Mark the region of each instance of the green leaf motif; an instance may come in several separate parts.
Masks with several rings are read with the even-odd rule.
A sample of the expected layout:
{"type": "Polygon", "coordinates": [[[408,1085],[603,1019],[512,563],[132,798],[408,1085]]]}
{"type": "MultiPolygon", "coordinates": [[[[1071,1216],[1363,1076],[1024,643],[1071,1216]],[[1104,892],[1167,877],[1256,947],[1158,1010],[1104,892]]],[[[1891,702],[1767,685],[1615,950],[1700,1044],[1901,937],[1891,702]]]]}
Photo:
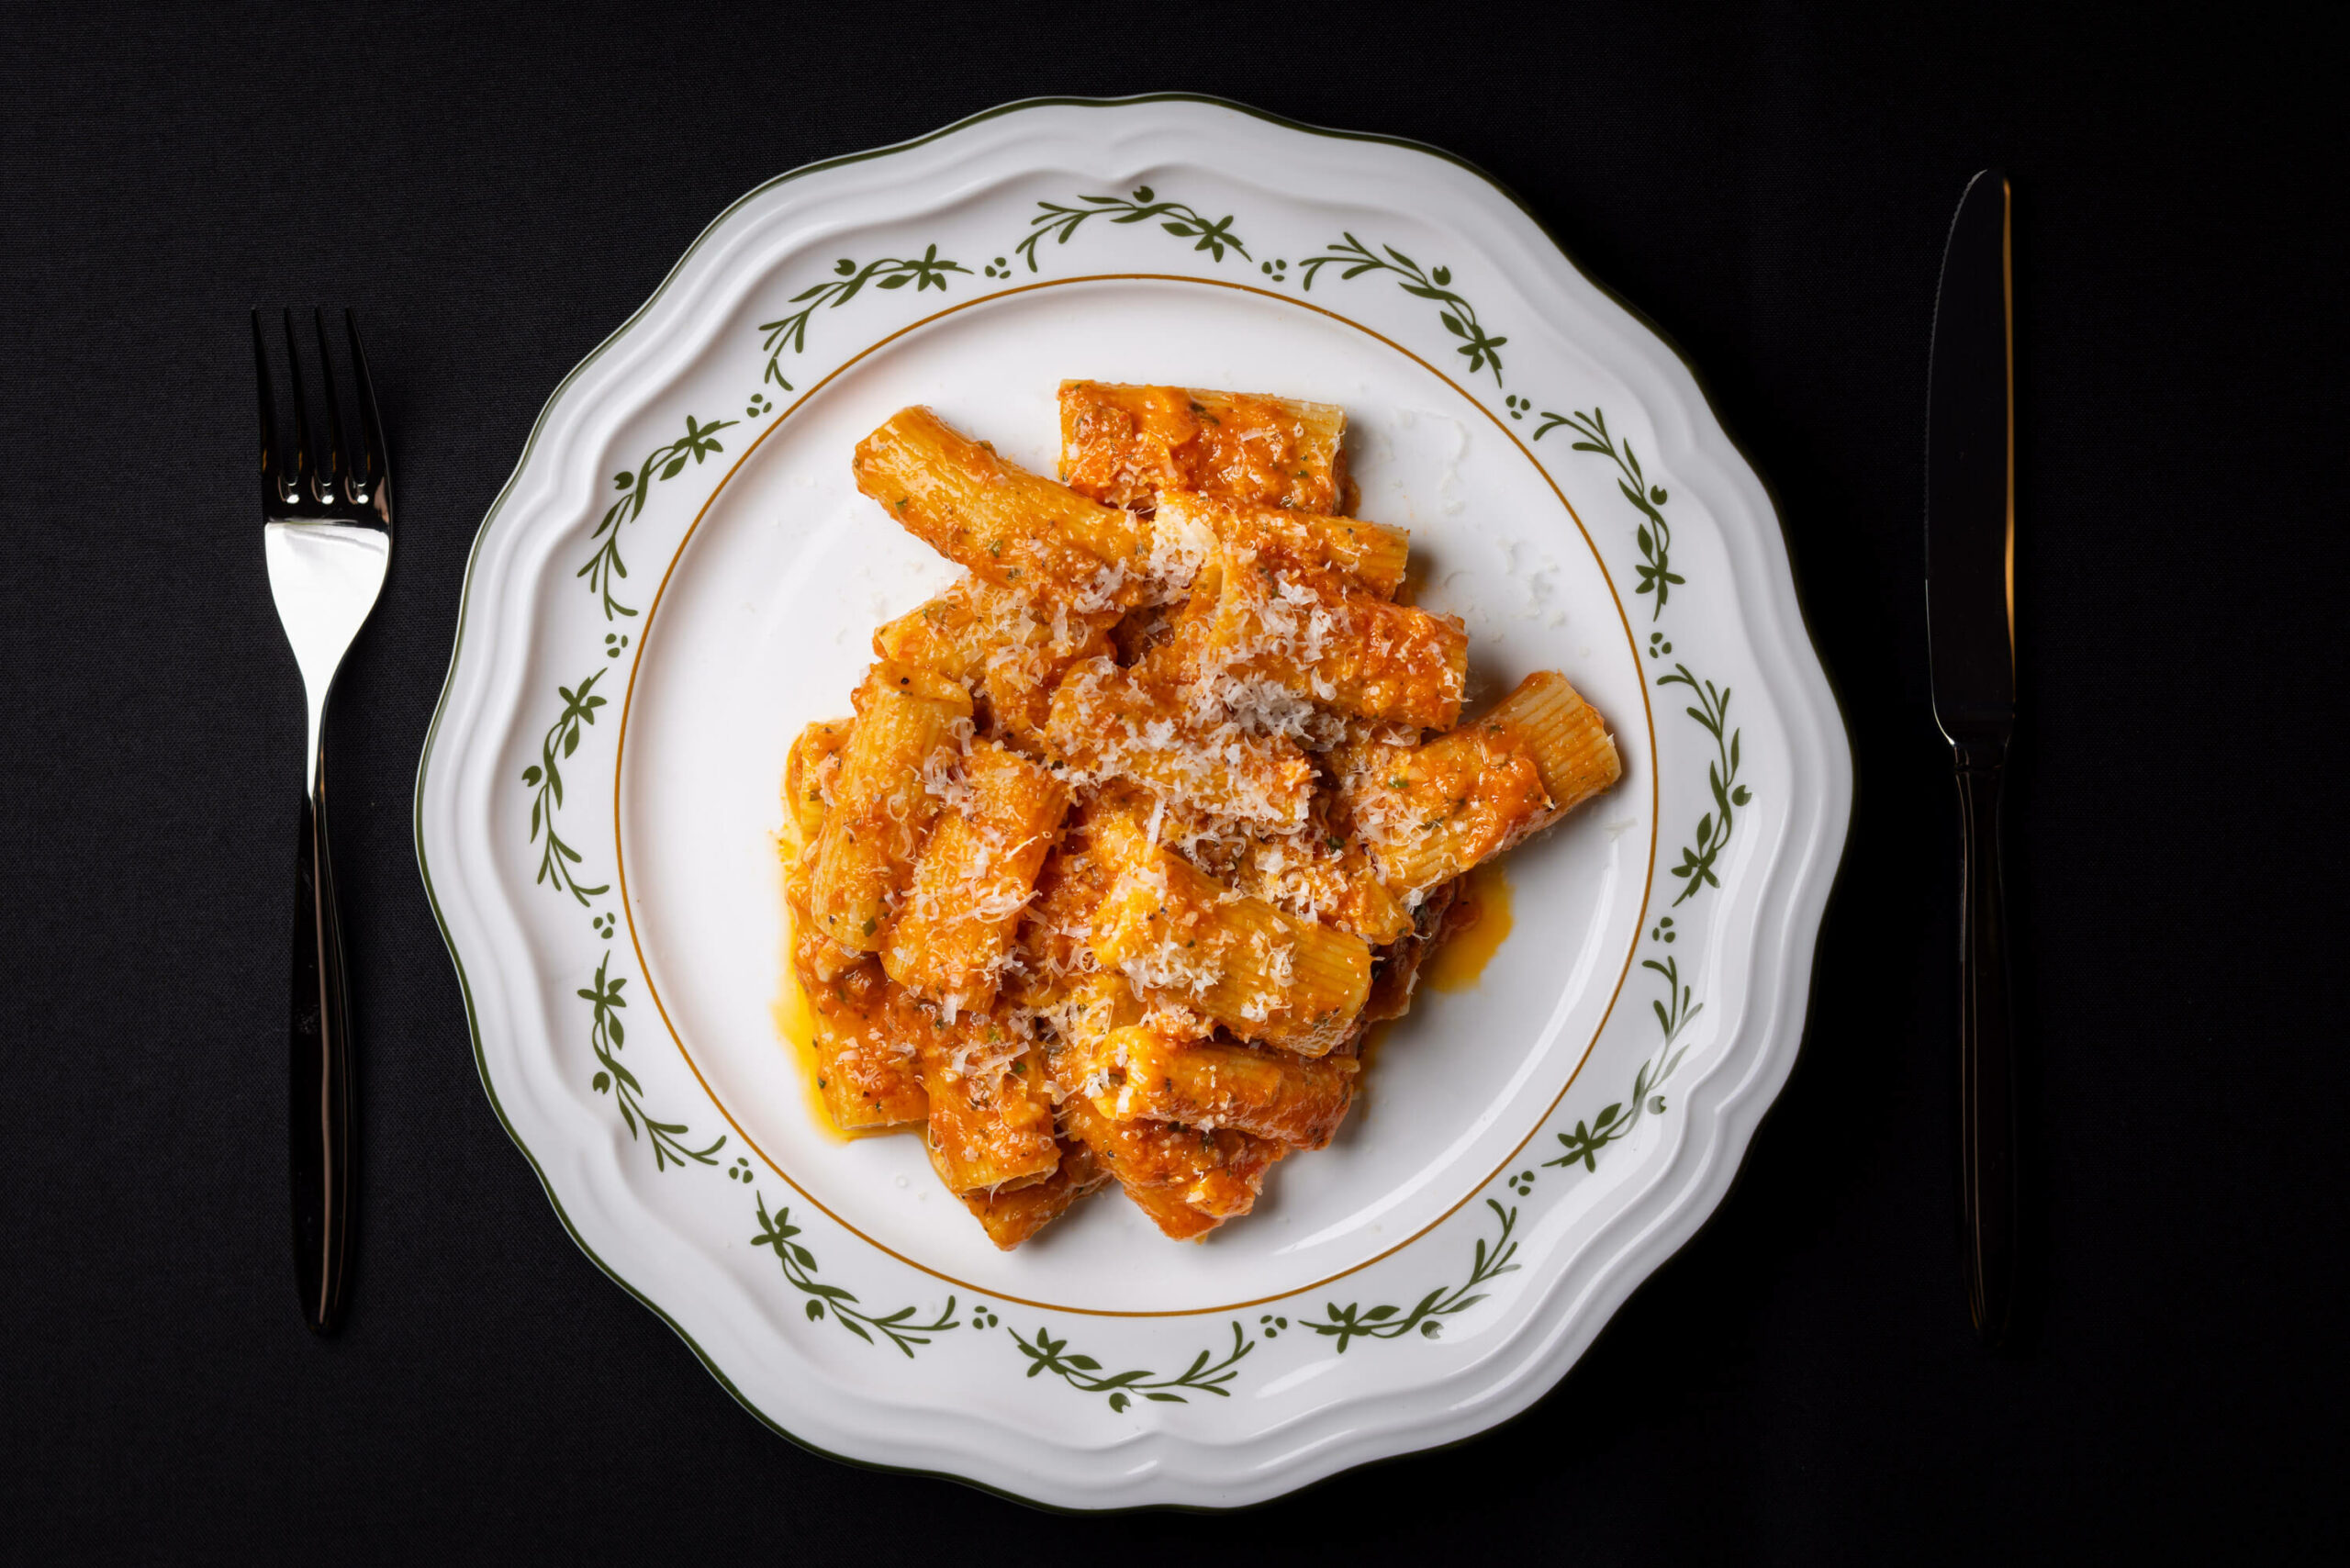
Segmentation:
{"type": "Polygon", "coordinates": [[[1233,1343],[1222,1358],[1211,1361],[1211,1350],[1200,1350],[1183,1372],[1165,1378],[1149,1370],[1135,1370],[1102,1375],[1101,1361],[1086,1354],[1065,1355],[1068,1340],[1055,1338],[1041,1325],[1030,1340],[1007,1326],[1006,1329],[1029,1362],[1024,1375],[1033,1378],[1049,1372],[1081,1393],[1103,1394],[1112,1412],[1128,1409],[1130,1391],[1158,1403],[1188,1403],[1188,1394],[1203,1394],[1229,1398],[1228,1384],[1237,1377],[1238,1365],[1257,1346],[1236,1319],[1231,1325],[1233,1343]]]}
{"type": "Polygon", "coordinates": [[[577,881],[571,868],[583,863],[580,854],[562,840],[555,829],[554,814],[563,803],[562,762],[576,755],[583,727],[595,723],[595,714],[607,701],[593,690],[603,671],[595,670],[575,688],[557,687],[565,707],[543,737],[540,762],[522,770],[521,782],[532,791],[530,842],[543,844],[536,881],[570,894],[582,905],[608,890],[609,885],[584,886],[577,881]]]}
{"type": "Polygon", "coordinates": [[[673,479],[690,463],[697,465],[725,449],[714,433],[737,424],[739,420],[718,420],[705,425],[688,414],[685,435],[653,451],[634,473],[616,476],[616,487],[621,493],[602,516],[590,536],[599,547],[575,577],[588,578],[590,588],[599,594],[607,620],[635,616],[637,610],[617,601],[614,584],[629,576],[620,551],[621,530],[643,514],[651,483],[673,479]]]}
{"type": "Polygon", "coordinates": [[[1708,783],[1716,809],[1701,815],[1693,835],[1693,844],[1681,849],[1681,862],[1669,869],[1684,885],[1673,902],[1675,908],[1705,887],[1720,887],[1715,865],[1735,831],[1736,813],[1751,801],[1751,789],[1737,782],[1741,733],[1729,727],[1728,713],[1732,689],[1698,678],[1683,663],[1675,663],[1673,671],[1658,678],[1658,687],[1683,686],[1697,697],[1697,702],[1684,711],[1713,737],[1717,754],[1708,769],[1708,783]]]}
{"type": "Polygon", "coordinates": [[[625,1034],[618,1014],[627,1004],[621,993],[625,985],[625,977],[608,978],[610,955],[609,948],[599,965],[592,985],[576,991],[593,1009],[590,1036],[591,1048],[601,1070],[591,1078],[591,1087],[597,1093],[612,1093],[632,1140],[648,1141],[655,1154],[656,1172],[690,1161],[711,1166],[727,1140],[725,1134],[706,1148],[697,1149],[688,1143],[686,1124],[658,1121],[643,1108],[641,1083],[615,1055],[623,1047],[625,1034]]]}
{"type": "Polygon", "coordinates": [[[1618,490],[1643,518],[1636,534],[1643,562],[1635,568],[1638,583],[1635,594],[1652,595],[1652,620],[1660,620],[1672,588],[1686,580],[1671,570],[1672,530],[1661,509],[1666,498],[1663,487],[1649,488],[1639,459],[1628,439],[1619,442],[1607,429],[1604,411],[1595,406],[1587,412],[1577,410],[1565,415],[1544,411],[1531,439],[1538,442],[1555,429],[1567,428],[1575,437],[1572,449],[1606,457],[1618,468],[1618,490]]]}
{"type": "Polygon", "coordinates": [[[1337,242],[1325,245],[1323,253],[1309,258],[1302,264],[1303,286],[1308,292],[1324,268],[1337,266],[1342,283],[1380,270],[1395,275],[1404,293],[1438,304],[1438,322],[1453,336],[1464,340],[1454,351],[1469,360],[1468,374],[1491,373],[1497,386],[1503,386],[1503,362],[1498,351],[1509,339],[1487,334],[1469,300],[1449,287],[1452,275],[1448,267],[1438,266],[1432,273],[1424,271],[1414,260],[1392,245],[1382,245],[1376,253],[1349,230],[1337,242]]]}
{"type": "Polygon", "coordinates": [[[1244,241],[1232,230],[1233,214],[1213,221],[1186,204],[1158,200],[1150,186],[1137,186],[1128,197],[1080,195],[1074,199],[1078,206],[1039,201],[1039,212],[1029,219],[1029,231],[1014,248],[1026,261],[1032,274],[1041,270],[1036,248],[1048,237],[1063,246],[1091,218],[1107,216],[1113,226],[1134,225],[1158,218],[1161,230],[1178,238],[1197,238],[1192,251],[1210,253],[1215,262],[1224,262],[1227,250],[1253,261],[1244,241]]]}
{"type": "Polygon", "coordinates": [[[1662,960],[1643,959],[1642,968],[1655,972],[1664,981],[1666,999],[1651,1001],[1652,1009],[1664,1036],[1659,1054],[1639,1064],[1628,1099],[1606,1105],[1591,1122],[1578,1121],[1572,1129],[1555,1135],[1562,1149],[1561,1155],[1543,1162],[1545,1168],[1580,1167],[1595,1173],[1600,1151],[1629,1134],[1645,1114],[1662,1114],[1666,1103],[1657,1092],[1680,1065],[1688,1047],[1675,1045],[1684,1029],[1702,1010],[1691,988],[1681,981],[1676,957],[1662,960]]]}
{"type": "Polygon", "coordinates": [[[811,1323],[829,1318],[843,1330],[868,1345],[885,1338],[910,1360],[918,1347],[928,1345],[934,1338],[960,1327],[956,1316],[957,1299],[950,1294],[939,1312],[918,1321],[911,1305],[877,1316],[865,1311],[854,1292],[820,1279],[815,1254],[794,1239],[803,1231],[790,1223],[789,1206],[780,1206],[771,1216],[761,1195],[756,1199],[759,1234],[750,1238],[752,1246],[771,1248],[789,1283],[807,1297],[802,1313],[811,1323]]]}
{"type": "Polygon", "coordinates": [[[1415,1332],[1427,1338],[1438,1338],[1443,1321],[1488,1299],[1479,1287],[1520,1267],[1513,1260],[1517,1246],[1512,1236],[1519,1211],[1488,1197],[1486,1206],[1499,1221],[1499,1234],[1491,1240],[1477,1240],[1468,1277],[1459,1286],[1433,1288],[1408,1310],[1388,1304],[1367,1308],[1326,1303],[1322,1320],[1304,1320],[1301,1325],[1322,1337],[1337,1338],[1337,1350],[1342,1354],[1355,1339],[1394,1339],[1415,1332]]]}
{"type": "Polygon", "coordinates": [[[843,257],[834,263],[835,279],[811,286],[792,297],[790,303],[802,308],[758,326],[767,357],[762,381],[789,392],[794,387],[780,369],[785,353],[805,353],[809,323],[818,309],[837,309],[862,293],[868,285],[886,292],[913,285],[916,294],[934,288],[946,293],[950,274],[969,275],[969,269],[940,254],[933,242],[920,258],[885,257],[860,266],[852,259],[843,257]]]}
{"type": "MultiPolygon", "coordinates": [[[[1679,862],[1667,868],[1681,888],[1672,902],[1676,907],[1707,888],[1720,886],[1717,865],[1734,833],[1738,814],[1753,801],[1750,787],[1738,781],[1741,734],[1728,723],[1730,690],[1697,678],[1684,663],[1675,663],[1672,672],[1657,678],[1658,687],[1683,686],[1696,699],[1684,712],[1706,730],[1715,744],[1716,756],[1707,773],[1713,809],[1701,814],[1689,844],[1681,848],[1679,862]]],[[[1660,620],[1673,587],[1684,585],[1686,578],[1672,570],[1673,530],[1662,509],[1669,497],[1666,487],[1650,481],[1631,441],[1609,431],[1604,410],[1595,405],[1589,411],[1543,412],[1532,439],[1538,442],[1553,430],[1564,428],[1572,434],[1572,450],[1604,457],[1616,466],[1618,491],[1637,512],[1635,540],[1642,558],[1635,566],[1638,594],[1652,595],[1652,620],[1660,620]]],[[[1651,657],[1671,650],[1656,633],[1651,638],[1651,657]]]]}

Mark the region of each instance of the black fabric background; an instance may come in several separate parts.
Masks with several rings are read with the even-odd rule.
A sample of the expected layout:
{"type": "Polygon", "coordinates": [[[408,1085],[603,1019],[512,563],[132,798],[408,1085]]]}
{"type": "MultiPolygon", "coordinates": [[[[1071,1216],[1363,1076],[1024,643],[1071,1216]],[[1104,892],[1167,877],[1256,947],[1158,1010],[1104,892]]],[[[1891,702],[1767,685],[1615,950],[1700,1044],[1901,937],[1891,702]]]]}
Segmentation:
{"type": "Polygon", "coordinates": [[[1100,1562],[1191,1562],[1286,1537],[1384,1561],[1686,1562],[2311,1554],[2341,1539],[2341,1094],[2342,588],[2339,12],[1996,10],[1917,21],[1773,5],[1234,9],[1104,2],[1057,20],[1003,5],[932,17],[912,5],[604,8],[14,6],[0,13],[0,1556],[27,1561],[968,1561],[1030,1551],[1100,1562]],[[1483,1440],[1347,1476],[1252,1516],[1077,1520],[810,1457],[765,1430],[568,1241],[477,1085],[456,986],[412,858],[408,802],[471,537],[545,398],[734,196],[791,165],[900,140],[1016,96],[1177,89],[1225,95],[1305,120],[1427,140],[1490,169],[1691,355],[1778,496],[1813,624],[1855,733],[1860,797],[1802,1062],[1713,1225],[1639,1294],[1551,1398],[1483,1440]],[[1964,177],[2000,161],[2019,189],[2022,722],[2009,848],[2039,1261],[2023,1346],[1988,1355],[1964,1326],[1953,1226],[1953,807],[1924,690],[1919,521],[1926,344],[1942,239],[1964,177]],[[340,852],[364,1056],[362,1270],[347,1333],[317,1344],[297,1320],[285,1253],[282,1055],[299,701],[252,526],[248,306],[318,300],[364,311],[399,465],[401,536],[389,589],[345,671],[336,730],[340,852]]]}

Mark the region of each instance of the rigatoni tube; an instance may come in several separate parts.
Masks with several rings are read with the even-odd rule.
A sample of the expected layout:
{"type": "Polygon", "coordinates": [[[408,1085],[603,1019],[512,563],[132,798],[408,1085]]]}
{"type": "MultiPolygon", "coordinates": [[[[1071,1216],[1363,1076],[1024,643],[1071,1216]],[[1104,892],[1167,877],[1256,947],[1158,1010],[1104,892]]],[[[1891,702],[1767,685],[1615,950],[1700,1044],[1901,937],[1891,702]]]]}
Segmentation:
{"type": "Polygon", "coordinates": [[[1122,510],[1107,507],[1001,458],[987,442],[975,442],[950,428],[926,408],[912,407],[901,410],[858,444],[853,460],[857,487],[912,533],[946,557],[996,586],[1088,610],[1134,605],[1150,597],[1150,589],[1141,574],[1148,551],[1148,527],[1122,510]]]}
{"type": "Polygon", "coordinates": [[[919,854],[909,895],[882,955],[884,965],[900,984],[974,1008],[990,1003],[1040,868],[1053,845],[1069,803],[1068,792],[1050,770],[990,742],[977,742],[964,760],[959,778],[949,778],[957,792],[919,854]]]}
{"type": "Polygon", "coordinates": [[[1145,994],[1160,993],[1203,1013],[1243,1038],[1264,1040],[1306,1055],[1324,1054],[1345,1039],[1369,992],[1371,964],[1369,946],[1358,935],[1298,919],[1259,899],[1233,896],[1213,879],[1163,849],[1147,848],[1123,872],[1093,915],[1092,949],[1101,964],[1120,970],[1145,994]]]}
{"type": "Polygon", "coordinates": [[[1192,1127],[1231,1128],[1310,1150],[1325,1146],[1343,1120],[1351,1102],[1360,1063],[1352,1055],[1309,1059],[1290,1053],[1219,1041],[1179,1041],[1142,1025],[1116,1030],[1105,1048],[1110,1063],[1110,1082],[1093,1102],[1104,1115],[1176,1122],[1192,1127]]]}
{"type": "Polygon", "coordinates": [[[928,672],[886,661],[874,666],[857,694],[858,719],[844,756],[821,836],[811,899],[811,913],[824,933],[842,946],[859,951],[878,951],[938,805],[925,785],[933,756],[954,745],[954,724],[970,714],[970,700],[959,686],[928,672]]]}

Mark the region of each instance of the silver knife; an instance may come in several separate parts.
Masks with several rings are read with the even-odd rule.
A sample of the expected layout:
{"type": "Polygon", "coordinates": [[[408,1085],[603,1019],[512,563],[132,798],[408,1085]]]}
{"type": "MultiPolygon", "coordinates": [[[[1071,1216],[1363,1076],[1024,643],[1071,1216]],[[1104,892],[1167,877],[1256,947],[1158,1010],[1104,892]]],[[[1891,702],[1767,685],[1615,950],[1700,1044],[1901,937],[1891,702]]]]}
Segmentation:
{"type": "Polygon", "coordinates": [[[1961,1174],[1968,1304],[1975,1327],[1986,1344],[2000,1344],[2012,1321],[2018,1250],[2013,1047],[2000,858],[2000,812],[2004,768],[2016,715],[2013,595],[2014,448],[2010,189],[2000,171],[1976,174],[1964,191],[1947,241],[1933,325],[1929,386],[1926,555],[1931,689],[1936,720],[1953,747],[1961,827],[1960,981],[1961,1174]]]}

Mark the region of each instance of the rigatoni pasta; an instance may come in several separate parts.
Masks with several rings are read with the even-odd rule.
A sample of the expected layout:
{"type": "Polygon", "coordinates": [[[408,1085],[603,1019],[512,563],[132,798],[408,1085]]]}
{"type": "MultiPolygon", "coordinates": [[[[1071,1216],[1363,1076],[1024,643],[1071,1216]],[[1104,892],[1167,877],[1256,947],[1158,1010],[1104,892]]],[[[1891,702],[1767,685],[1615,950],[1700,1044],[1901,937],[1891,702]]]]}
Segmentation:
{"type": "Polygon", "coordinates": [[[1059,1163],[1053,1174],[1043,1181],[1008,1190],[972,1192],[957,1194],[996,1247],[1007,1250],[1014,1249],[1084,1197],[1106,1183],[1110,1177],[1085,1145],[1064,1140],[1060,1149],[1059,1163]]]}
{"type": "Polygon", "coordinates": [[[1184,1040],[1143,1024],[1113,1031],[1103,1049],[1106,1082],[1092,1103],[1105,1114],[1207,1128],[1234,1128],[1304,1150],[1325,1147],[1349,1108],[1361,1065],[1356,1058],[1341,1054],[1319,1059],[1222,1040],[1184,1040]]]}
{"type": "Polygon", "coordinates": [[[812,1046],[818,1067],[817,1088],[836,1127],[853,1133],[924,1122],[931,1112],[913,1045],[922,1019],[890,987],[871,958],[864,958],[830,978],[806,986],[814,1024],[812,1046]]]}
{"type": "Polygon", "coordinates": [[[991,1002],[1017,927],[1068,806],[1068,792],[1053,772],[992,742],[977,741],[942,801],[953,805],[925,842],[914,868],[911,890],[881,956],[884,967],[898,984],[958,1007],[983,1007],[991,1002]]]}
{"type": "Polygon", "coordinates": [[[819,839],[811,899],[811,914],[827,937],[856,951],[878,951],[884,929],[893,916],[938,803],[925,785],[944,750],[952,751],[957,722],[969,719],[972,704],[960,685],[911,666],[886,662],[875,666],[856,694],[857,720],[844,752],[819,839]]]}
{"type": "Polygon", "coordinates": [[[1063,1124],[1091,1157],[1096,1169],[1116,1181],[1161,1229],[1179,1239],[1191,1239],[1250,1211],[1270,1167],[1287,1152],[1288,1145],[1232,1128],[1205,1129],[1103,1113],[1088,1094],[1075,1092],[1062,1101],[1063,1124]]]}
{"type": "Polygon", "coordinates": [[[817,1090],[835,1127],[847,1134],[924,1122],[929,1110],[914,1047],[915,1014],[870,956],[834,944],[811,912],[811,880],[831,789],[853,721],[821,721],[807,727],[791,749],[785,792],[795,833],[782,846],[786,901],[791,918],[791,957],[795,981],[806,1004],[817,1090]]]}
{"type": "Polygon", "coordinates": [[[1240,1038],[1270,1042],[1312,1057],[1325,1054],[1346,1039],[1369,991],[1371,963],[1369,946],[1359,936],[1289,914],[1264,901],[1235,894],[1170,851],[1151,846],[1124,869],[1094,914],[1091,947],[1101,963],[1119,970],[1145,998],[1164,996],[1201,1012],[1240,1038]]]}
{"type": "Polygon", "coordinates": [[[1193,493],[1173,492],[1161,495],[1153,521],[1154,537],[1161,555],[1204,564],[1214,553],[1249,561],[1261,558],[1342,577],[1382,598],[1393,598],[1404,581],[1409,551],[1409,531],[1358,520],[1193,493]]]}
{"type": "Polygon", "coordinates": [[[1621,763],[1613,739],[1601,718],[1560,673],[1541,670],[1529,677],[1489,715],[1521,736],[1533,754],[1552,804],[1550,817],[1530,826],[1536,829],[1615,785],[1621,775],[1621,763]]]}
{"type": "Polygon", "coordinates": [[[1337,511],[1342,490],[1344,410],[1333,405],[1194,388],[1121,385],[1071,380],[1061,384],[1062,477],[1072,488],[1099,501],[1147,513],[1165,491],[1190,491],[1307,512],[1337,511]]]}
{"type": "Polygon", "coordinates": [[[1058,1170],[1059,1153],[1055,1114],[1041,1051],[1014,1017],[986,1012],[964,1012],[951,1020],[933,1014],[912,1031],[928,1104],[926,1141],[933,1166],[947,1188],[958,1195],[1014,1190],[1045,1181],[1058,1170]]]}
{"type": "Polygon", "coordinates": [[[1081,773],[1126,778],[1171,801],[1233,817],[1287,824],[1303,822],[1314,796],[1315,769],[1299,746],[1286,736],[1251,734],[1225,713],[1201,715],[1192,705],[1174,699],[1163,683],[1143,669],[1122,669],[1111,659],[1095,657],[1069,670],[1053,696],[1045,733],[1051,748],[1081,773]]]}
{"type": "Polygon", "coordinates": [[[1262,557],[1244,562],[1228,554],[1220,565],[1214,616],[1207,630],[1202,660],[1212,678],[1266,682],[1347,716],[1432,729],[1448,729],[1459,717],[1467,671],[1467,633],[1459,622],[1388,601],[1337,577],[1262,557]]]}
{"type": "Polygon", "coordinates": [[[1420,963],[1454,925],[1460,878],[1617,781],[1622,767],[1604,721],[1557,671],[1538,672],[1481,718],[1460,724],[1468,657],[1462,623],[1407,603],[1408,532],[1356,517],[1345,470],[1344,411],[1332,405],[1254,394],[1073,381],[1062,384],[1060,480],[1025,471],[922,408],[901,410],[856,447],[856,484],[892,520],[969,574],[873,633],[874,664],[854,695],[855,717],[810,722],[789,747],[784,782],[792,969],[811,1004],[817,1090],[845,1133],[920,1126],[934,1170],[999,1248],[1017,1247],[1093,1192],[1113,1183],[1167,1237],[1195,1240],[1251,1212],[1274,1165],[1337,1137],[1361,1083],[1365,1031],[1407,1008],[1420,963]]]}
{"type": "Polygon", "coordinates": [[[1483,718],[1416,745],[1368,745],[1351,756],[1337,798],[1387,886],[1409,897],[1449,881],[1554,822],[1575,805],[1613,785],[1620,775],[1620,761],[1600,719],[1561,675],[1539,671],[1483,718]]]}
{"type": "Polygon", "coordinates": [[[1097,607],[1137,603],[1145,595],[1144,581],[1132,574],[1147,557],[1149,528],[1122,510],[1101,504],[1000,458],[987,443],[974,442],[948,427],[926,408],[903,410],[859,443],[854,469],[860,491],[881,504],[906,530],[993,586],[1025,593],[1079,596],[1097,607]]]}

